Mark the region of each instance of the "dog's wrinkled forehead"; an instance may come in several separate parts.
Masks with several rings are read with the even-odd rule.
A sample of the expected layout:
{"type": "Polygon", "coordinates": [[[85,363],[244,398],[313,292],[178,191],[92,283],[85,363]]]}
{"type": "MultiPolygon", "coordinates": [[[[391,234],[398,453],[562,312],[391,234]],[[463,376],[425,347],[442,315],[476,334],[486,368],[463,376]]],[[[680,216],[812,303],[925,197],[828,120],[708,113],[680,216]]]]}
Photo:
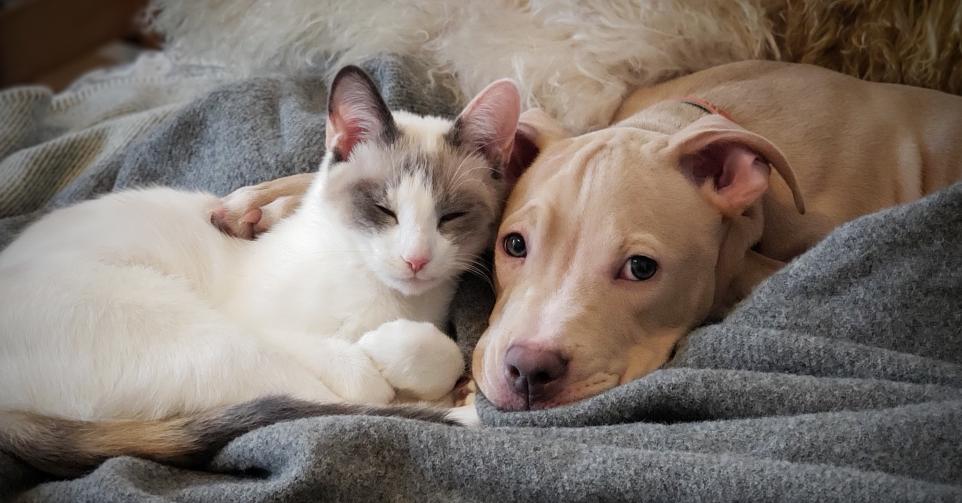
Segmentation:
{"type": "MultiPolygon", "coordinates": [[[[637,186],[637,177],[641,177],[660,146],[666,143],[666,136],[632,128],[609,128],[595,132],[558,141],[546,147],[512,192],[508,211],[518,207],[529,199],[541,197],[546,193],[539,188],[548,185],[559,185],[559,189],[565,187],[593,198],[609,198],[613,191],[623,192],[637,186]]],[[[579,200],[574,195],[571,202],[579,200]]]]}

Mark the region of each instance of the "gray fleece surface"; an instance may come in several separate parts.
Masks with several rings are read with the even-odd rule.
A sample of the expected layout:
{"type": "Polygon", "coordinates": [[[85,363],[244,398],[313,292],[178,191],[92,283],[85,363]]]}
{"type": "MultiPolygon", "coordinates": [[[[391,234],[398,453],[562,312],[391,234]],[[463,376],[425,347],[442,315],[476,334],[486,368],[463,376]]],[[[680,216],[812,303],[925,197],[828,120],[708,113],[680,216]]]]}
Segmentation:
{"type": "MultiPolygon", "coordinates": [[[[724,322],[697,330],[668,368],[573,406],[531,413],[500,413],[481,399],[479,406],[486,427],[476,430],[386,418],[336,417],[306,419],[261,428],[230,443],[203,472],[180,470],[132,458],[113,458],[83,479],[46,482],[39,474],[0,453],[0,499],[23,501],[382,501],[617,501],[962,501],[962,184],[921,201],[864,218],[843,227],[764,284],[724,322]]],[[[217,85],[179,106],[106,162],[95,165],[41,207],[141,183],[168,183],[223,192],[245,183],[310,169],[321,156],[323,94],[320,79],[263,78],[217,85]]],[[[417,103],[432,111],[450,113],[458,109],[452,96],[432,103],[416,101],[429,87],[419,73],[388,59],[379,63],[381,81],[396,86],[387,95],[392,106],[417,103]]],[[[467,348],[482,330],[492,295],[483,281],[469,281],[461,288],[453,313],[458,336],[467,348]]]]}

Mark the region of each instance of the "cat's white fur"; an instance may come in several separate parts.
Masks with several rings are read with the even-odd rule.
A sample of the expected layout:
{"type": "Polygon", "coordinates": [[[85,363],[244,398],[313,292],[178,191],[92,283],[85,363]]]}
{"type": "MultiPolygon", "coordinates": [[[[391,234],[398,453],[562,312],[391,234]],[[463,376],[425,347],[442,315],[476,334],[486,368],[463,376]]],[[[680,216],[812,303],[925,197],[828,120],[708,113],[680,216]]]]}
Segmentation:
{"type": "MultiPolygon", "coordinates": [[[[354,401],[387,404],[401,391],[415,399],[438,400],[450,390],[463,371],[463,359],[455,343],[436,328],[444,319],[456,282],[450,245],[433,230],[437,220],[429,195],[421,184],[403,184],[395,197],[405,202],[399,209],[397,230],[365,244],[336,219],[320,194],[327,180],[329,154],[300,210],[255,242],[223,236],[206,218],[221,203],[215,195],[160,188],[117,193],[51,213],[24,232],[0,257],[0,407],[82,419],[159,418],[280,393],[317,401],[354,401]],[[408,247],[430,247],[433,258],[425,272],[437,279],[416,285],[403,283],[402,251],[408,247]]],[[[451,122],[399,113],[394,118],[406,135],[420,138],[428,149],[451,122]]]]}

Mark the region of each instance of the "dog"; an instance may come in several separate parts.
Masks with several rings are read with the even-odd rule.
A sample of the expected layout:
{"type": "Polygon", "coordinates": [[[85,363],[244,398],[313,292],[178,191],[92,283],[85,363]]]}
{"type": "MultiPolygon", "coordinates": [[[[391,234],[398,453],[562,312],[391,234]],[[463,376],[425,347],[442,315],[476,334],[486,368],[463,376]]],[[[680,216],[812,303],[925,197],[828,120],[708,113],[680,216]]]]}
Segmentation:
{"type": "MultiPolygon", "coordinates": [[[[911,201],[962,179],[962,98],[935,91],[898,85],[870,83],[810,65],[752,61],[720,66],[635,92],[622,105],[610,127],[574,137],[558,121],[536,108],[522,114],[515,144],[534,160],[509,195],[494,248],[496,304],[472,358],[472,373],[479,389],[500,410],[544,409],[578,401],[643,376],[664,365],[684,335],[707,320],[721,317],[763,280],[846,221],[894,205],[911,201]]],[[[280,212],[265,212],[266,223],[255,221],[259,207],[271,204],[272,182],[227,196],[224,212],[214,217],[224,226],[269,226],[280,212]]],[[[289,185],[282,195],[292,197],[289,185]]]]}

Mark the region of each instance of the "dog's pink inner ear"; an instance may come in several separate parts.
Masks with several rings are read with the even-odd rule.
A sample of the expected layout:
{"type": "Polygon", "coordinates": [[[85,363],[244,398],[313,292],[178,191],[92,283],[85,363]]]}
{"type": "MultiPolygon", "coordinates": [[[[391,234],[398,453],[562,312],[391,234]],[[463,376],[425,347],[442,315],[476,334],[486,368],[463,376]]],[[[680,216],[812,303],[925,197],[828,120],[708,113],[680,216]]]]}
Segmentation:
{"type": "Polygon", "coordinates": [[[708,199],[725,215],[734,216],[741,214],[764,194],[769,187],[770,166],[759,154],[744,146],[736,143],[712,143],[695,153],[683,156],[681,160],[682,170],[695,184],[699,186],[708,199]]]}
{"type": "Polygon", "coordinates": [[[536,158],[539,154],[540,150],[531,132],[523,125],[519,125],[518,130],[516,131],[511,153],[509,160],[505,168],[505,179],[510,184],[514,184],[533,163],[536,158]]]}
{"type": "Polygon", "coordinates": [[[668,143],[668,150],[681,156],[683,170],[701,189],[709,199],[727,215],[740,214],[763,194],[768,187],[771,168],[775,169],[791,191],[796,208],[801,215],[805,213],[804,201],[799,184],[790,165],[782,152],[766,138],[745,129],[721,115],[713,114],[701,118],[671,136],[668,143]],[[708,179],[712,183],[703,183],[708,179]]]}
{"type": "Polygon", "coordinates": [[[391,113],[374,84],[362,70],[353,66],[348,66],[339,71],[331,86],[328,107],[325,147],[341,159],[347,159],[355,147],[360,143],[375,139],[391,140],[397,131],[391,113]]]}
{"type": "Polygon", "coordinates": [[[505,79],[492,83],[479,93],[465,108],[456,120],[452,130],[452,139],[455,143],[479,153],[497,167],[502,173],[507,170],[510,163],[520,114],[520,95],[516,86],[512,81],[505,79]]]}

